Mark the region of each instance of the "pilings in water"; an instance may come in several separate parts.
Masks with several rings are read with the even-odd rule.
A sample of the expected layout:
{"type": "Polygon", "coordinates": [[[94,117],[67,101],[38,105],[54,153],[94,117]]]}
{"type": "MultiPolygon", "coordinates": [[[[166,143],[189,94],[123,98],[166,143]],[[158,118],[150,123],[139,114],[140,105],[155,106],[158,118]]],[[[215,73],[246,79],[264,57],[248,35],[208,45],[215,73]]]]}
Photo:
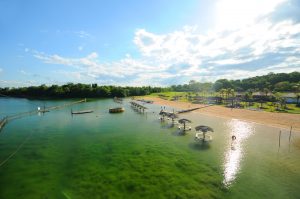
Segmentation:
{"type": "Polygon", "coordinates": [[[292,125],[290,128],[289,141],[289,153],[290,151],[291,140],[292,130],[292,125]]]}
{"type": "Polygon", "coordinates": [[[281,139],[281,131],[280,129],[279,136],[279,147],[280,149],[281,139]]]}
{"type": "MultiPolygon", "coordinates": [[[[279,133],[278,142],[278,153],[281,146],[281,136],[282,132],[280,129],[279,133]]],[[[290,151],[291,140],[292,134],[292,126],[290,127],[289,136],[289,153],[290,151]]]]}
{"type": "Polygon", "coordinates": [[[291,125],[290,129],[289,142],[290,144],[291,140],[292,130],[292,126],[291,125]]]}
{"type": "Polygon", "coordinates": [[[130,103],[131,105],[134,109],[144,113],[145,109],[146,109],[148,108],[135,102],[131,101],[130,103]]]}

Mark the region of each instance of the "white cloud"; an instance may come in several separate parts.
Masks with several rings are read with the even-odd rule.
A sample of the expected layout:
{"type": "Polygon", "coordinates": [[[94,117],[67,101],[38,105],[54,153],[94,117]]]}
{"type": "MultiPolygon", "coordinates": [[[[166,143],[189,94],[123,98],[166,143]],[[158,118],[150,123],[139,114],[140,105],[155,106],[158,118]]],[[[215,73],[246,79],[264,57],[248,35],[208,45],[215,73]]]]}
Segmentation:
{"type": "Polygon", "coordinates": [[[76,34],[81,38],[86,38],[84,39],[88,38],[91,38],[92,37],[91,34],[90,34],[87,32],[82,30],[80,31],[76,31],[75,34],[76,34]]]}
{"type": "Polygon", "coordinates": [[[26,75],[30,75],[32,74],[23,70],[22,70],[17,71],[23,75],[28,76],[26,75]]]}
{"type": "Polygon", "coordinates": [[[27,80],[23,81],[19,80],[0,80],[0,87],[4,88],[5,87],[19,87],[32,86],[36,86],[41,84],[42,83],[32,80],[27,80]]]}
{"type": "MultiPolygon", "coordinates": [[[[65,57],[57,54],[49,55],[35,51],[34,56],[45,63],[52,64],[58,64],[72,67],[73,71],[61,71],[59,72],[69,78],[89,82],[97,81],[104,83],[110,83],[132,85],[147,85],[175,83],[179,84],[186,80],[193,79],[211,81],[221,78],[236,79],[265,74],[272,72],[283,72],[300,71],[300,62],[298,58],[300,54],[300,23],[295,22],[287,19],[277,22],[272,22],[269,17],[284,0],[262,0],[262,2],[257,0],[247,2],[236,0],[222,0],[217,5],[219,14],[217,23],[224,23],[225,26],[219,26],[215,29],[204,33],[198,26],[186,26],[179,30],[164,34],[158,34],[142,29],[136,30],[133,41],[142,56],[138,59],[127,53],[125,57],[119,60],[104,63],[95,51],[84,57],[76,58],[65,57]]],[[[78,31],[79,37],[85,37],[89,34],[83,31],[78,31]]]]}
{"type": "Polygon", "coordinates": [[[230,30],[235,29],[239,29],[247,26],[250,24],[255,24],[256,20],[267,15],[271,13],[275,10],[277,6],[286,1],[287,0],[253,0],[249,1],[233,0],[221,0],[216,3],[216,28],[222,30],[228,29],[230,30]]]}

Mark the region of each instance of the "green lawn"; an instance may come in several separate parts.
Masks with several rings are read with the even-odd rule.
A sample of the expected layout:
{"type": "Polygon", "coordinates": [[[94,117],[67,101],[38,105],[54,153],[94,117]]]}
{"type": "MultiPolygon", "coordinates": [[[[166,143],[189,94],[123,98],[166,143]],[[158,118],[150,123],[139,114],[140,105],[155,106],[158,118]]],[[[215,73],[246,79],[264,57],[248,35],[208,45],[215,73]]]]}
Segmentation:
{"type": "MultiPolygon", "coordinates": [[[[189,100],[188,96],[194,97],[195,95],[208,97],[212,96],[216,96],[217,93],[205,93],[201,92],[197,93],[187,92],[163,92],[161,93],[152,93],[150,96],[160,97],[167,100],[171,100],[174,99],[175,96],[182,96],[177,101],[196,103],[190,100],[189,100]]],[[[296,107],[296,104],[287,104],[287,109],[281,110],[276,110],[276,107],[272,106],[272,102],[262,103],[263,106],[262,106],[261,110],[269,112],[278,112],[289,113],[300,114],[300,107],[296,107]]],[[[256,102],[252,103],[251,107],[247,105],[249,104],[245,102],[241,102],[242,108],[243,106],[246,110],[247,108],[254,109],[260,109],[261,104],[256,102]]],[[[225,106],[224,103],[223,105],[219,105],[221,106],[225,106]]]]}
{"type": "Polygon", "coordinates": [[[215,96],[215,93],[199,92],[196,93],[192,92],[163,92],[161,93],[153,93],[149,96],[153,96],[163,98],[163,99],[170,100],[174,99],[175,96],[181,96],[178,100],[178,101],[187,102],[191,102],[193,101],[189,100],[188,96],[194,97],[198,95],[199,96],[204,96],[206,97],[215,96]]]}
{"type": "MultiPolygon", "coordinates": [[[[276,110],[276,107],[272,106],[272,103],[270,102],[266,102],[268,103],[263,103],[262,109],[263,111],[272,112],[276,112],[291,113],[300,114],[300,107],[296,107],[296,104],[287,104],[287,109],[284,109],[276,110]]],[[[252,106],[249,107],[251,108],[255,108],[259,109],[261,105],[262,104],[258,103],[254,102],[252,106]]]]}

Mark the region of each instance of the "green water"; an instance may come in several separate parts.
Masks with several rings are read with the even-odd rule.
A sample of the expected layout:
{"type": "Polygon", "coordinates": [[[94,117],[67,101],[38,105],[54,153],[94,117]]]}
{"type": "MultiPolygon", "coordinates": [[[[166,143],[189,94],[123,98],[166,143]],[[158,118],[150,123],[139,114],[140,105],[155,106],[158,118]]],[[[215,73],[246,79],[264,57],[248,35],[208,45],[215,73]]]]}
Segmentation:
{"type": "MultiPolygon", "coordinates": [[[[167,121],[163,123],[157,119],[160,106],[152,105],[145,105],[149,108],[145,114],[138,113],[130,107],[128,101],[124,101],[125,112],[120,114],[108,114],[108,108],[120,105],[109,99],[89,102],[72,106],[73,111],[79,110],[92,109],[95,113],[70,116],[71,107],[39,115],[34,115],[10,121],[0,133],[0,163],[16,150],[21,143],[27,139],[22,148],[6,163],[0,167],[0,199],[7,199],[15,198],[42,199],[120,198],[296,198],[300,198],[300,149],[293,144],[300,139],[300,133],[293,133],[289,144],[289,130],[283,130],[280,149],[278,147],[278,129],[236,120],[229,120],[190,113],[182,116],[193,121],[189,126],[193,127],[202,124],[214,127],[213,139],[211,143],[203,145],[194,141],[194,130],[184,135],[178,134],[177,127],[171,127],[171,122],[167,121]],[[233,133],[238,138],[233,144],[231,137],[233,133]]],[[[0,103],[0,116],[36,109],[39,106],[50,106],[63,104],[70,101],[36,101],[21,99],[9,99],[1,98],[0,103]]],[[[166,107],[170,112],[173,108],[166,107]]]]}

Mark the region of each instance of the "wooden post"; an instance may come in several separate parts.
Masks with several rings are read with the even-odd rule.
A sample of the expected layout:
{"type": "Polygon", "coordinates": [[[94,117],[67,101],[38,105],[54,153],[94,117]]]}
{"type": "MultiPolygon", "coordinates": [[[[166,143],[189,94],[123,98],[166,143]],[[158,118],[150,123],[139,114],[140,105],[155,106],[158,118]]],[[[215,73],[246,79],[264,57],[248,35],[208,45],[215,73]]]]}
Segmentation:
{"type": "Polygon", "coordinates": [[[281,131],[280,129],[279,136],[279,146],[280,148],[281,135],[281,131]]]}
{"type": "Polygon", "coordinates": [[[292,126],[291,125],[289,138],[289,144],[291,140],[292,129],[292,126]]]}

